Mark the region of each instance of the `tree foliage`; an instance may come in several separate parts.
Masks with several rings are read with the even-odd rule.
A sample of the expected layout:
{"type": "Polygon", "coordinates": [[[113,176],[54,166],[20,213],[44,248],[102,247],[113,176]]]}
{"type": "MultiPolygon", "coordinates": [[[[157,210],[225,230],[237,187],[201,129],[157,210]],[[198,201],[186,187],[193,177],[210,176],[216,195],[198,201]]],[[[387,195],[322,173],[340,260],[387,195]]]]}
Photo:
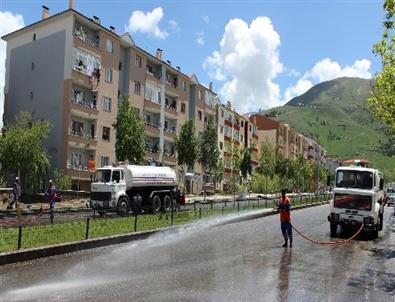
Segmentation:
{"type": "Polygon", "coordinates": [[[145,149],[144,132],[144,123],[142,119],[138,114],[138,110],[130,105],[128,97],[124,96],[120,99],[116,121],[112,125],[116,132],[116,136],[115,151],[117,160],[122,161],[128,160],[132,164],[143,164],[145,155],[144,147],[145,149]]]}
{"type": "Polygon", "coordinates": [[[246,179],[248,175],[252,175],[252,160],[251,149],[249,148],[245,148],[242,152],[242,158],[240,162],[240,171],[243,178],[246,179]]]}
{"type": "Polygon", "coordinates": [[[369,99],[369,104],[373,110],[375,116],[391,127],[394,132],[395,130],[395,21],[394,17],[395,11],[395,0],[385,0],[384,5],[384,9],[386,12],[385,20],[383,24],[384,28],[381,41],[380,41],[374,45],[373,50],[374,54],[381,57],[382,69],[375,77],[375,82],[373,86],[371,97],[369,99]]]}
{"type": "Polygon", "coordinates": [[[182,126],[179,134],[176,139],[176,147],[178,158],[178,165],[182,166],[186,165],[190,171],[194,169],[194,165],[198,157],[198,141],[196,137],[194,124],[193,120],[187,120],[182,126]]]}
{"type": "Polygon", "coordinates": [[[208,122],[204,131],[200,139],[199,157],[198,160],[202,166],[204,173],[212,173],[217,166],[218,161],[219,157],[218,140],[216,127],[213,119],[210,115],[208,122]]]}
{"type": "Polygon", "coordinates": [[[28,112],[22,112],[15,117],[15,123],[6,125],[4,129],[4,135],[0,140],[0,160],[3,171],[20,176],[22,188],[26,192],[35,192],[41,189],[42,180],[47,173],[50,166],[49,157],[43,146],[45,140],[48,136],[52,127],[49,121],[34,121],[32,113],[28,112]]]}

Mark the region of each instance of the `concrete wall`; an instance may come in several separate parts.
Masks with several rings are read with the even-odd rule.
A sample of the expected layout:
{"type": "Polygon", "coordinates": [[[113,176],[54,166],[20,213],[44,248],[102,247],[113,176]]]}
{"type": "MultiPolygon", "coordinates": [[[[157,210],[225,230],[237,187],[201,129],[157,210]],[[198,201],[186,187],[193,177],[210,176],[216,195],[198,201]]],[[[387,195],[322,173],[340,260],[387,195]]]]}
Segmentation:
{"type": "Polygon", "coordinates": [[[63,117],[64,75],[66,40],[66,29],[17,47],[11,49],[9,60],[10,65],[9,74],[7,110],[5,117],[7,121],[14,121],[15,115],[22,111],[34,112],[34,119],[46,119],[51,120],[53,127],[49,137],[46,142],[46,147],[52,159],[52,166],[60,169],[61,163],[62,125],[63,117]]]}

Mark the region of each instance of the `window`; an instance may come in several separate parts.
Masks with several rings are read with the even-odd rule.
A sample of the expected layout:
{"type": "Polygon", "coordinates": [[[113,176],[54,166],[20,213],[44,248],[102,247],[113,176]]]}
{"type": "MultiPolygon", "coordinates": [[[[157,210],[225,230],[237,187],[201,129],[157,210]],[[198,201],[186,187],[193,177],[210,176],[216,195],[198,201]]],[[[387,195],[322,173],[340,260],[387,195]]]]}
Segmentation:
{"type": "Polygon", "coordinates": [[[244,127],[244,123],[245,122],[241,121],[241,127],[244,127]]]}
{"type": "Polygon", "coordinates": [[[117,96],[119,99],[121,95],[121,91],[119,90],[118,90],[117,96]]]}
{"type": "Polygon", "coordinates": [[[198,97],[201,101],[202,97],[202,94],[200,90],[198,92],[198,97]]]}
{"type": "Polygon", "coordinates": [[[186,107],[185,103],[181,103],[181,113],[185,113],[186,109],[186,107]]]}
{"type": "Polygon", "coordinates": [[[207,123],[208,120],[206,115],[204,118],[205,123],[207,123]]]}
{"type": "Polygon", "coordinates": [[[136,57],[135,62],[138,67],[141,68],[141,61],[142,61],[140,56],[136,55],[136,57]]]}
{"type": "Polygon", "coordinates": [[[33,41],[36,41],[36,34],[34,32],[33,37],[33,41]]]}
{"type": "Polygon", "coordinates": [[[221,115],[222,119],[224,116],[224,112],[225,111],[221,110],[221,115]]]}
{"type": "Polygon", "coordinates": [[[119,62],[119,66],[118,69],[121,70],[122,70],[122,62],[119,62]]]}
{"type": "Polygon", "coordinates": [[[104,96],[103,99],[103,110],[109,112],[111,112],[111,98],[104,96]]]}
{"type": "Polygon", "coordinates": [[[81,122],[76,121],[72,120],[71,124],[71,128],[72,134],[77,135],[78,135],[82,136],[84,133],[84,124],[81,122]]]}
{"type": "Polygon", "coordinates": [[[186,92],[187,90],[187,85],[186,81],[183,81],[183,91],[186,92]]]}
{"type": "Polygon", "coordinates": [[[110,128],[108,127],[104,127],[103,125],[103,129],[102,138],[104,141],[110,141],[110,128]]]}
{"type": "Polygon", "coordinates": [[[100,167],[108,166],[109,164],[109,157],[107,156],[101,156],[100,159],[100,167]]]}
{"type": "Polygon", "coordinates": [[[251,133],[252,129],[251,124],[249,127],[249,130],[251,133]]]}
{"type": "Polygon", "coordinates": [[[108,39],[106,41],[106,48],[107,52],[111,53],[111,55],[114,51],[114,42],[112,40],[108,39]]]}
{"type": "Polygon", "coordinates": [[[223,134],[224,128],[222,125],[220,128],[220,133],[223,134]]]}
{"type": "Polygon", "coordinates": [[[223,142],[220,142],[220,148],[222,151],[223,147],[223,142]]]}
{"type": "Polygon", "coordinates": [[[31,70],[35,70],[35,64],[33,61],[31,64],[31,70]]]}
{"type": "Polygon", "coordinates": [[[111,83],[112,81],[112,69],[110,68],[105,68],[105,81],[111,83]]]}
{"type": "Polygon", "coordinates": [[[30,95],[30,100],[33,100],[34,98],[34,94],[31,90],[30,95]]]}
{"type": "Polygon", "coordinates": [[[136,81],[135,80],[134,92],[135,94],[140,95],[141,91],[141,87],[140,82],[136,81]]]}
{"type": "Polygon", "coordinates": [[[200,111],[198,111],[198,116],[200,122],[202,119],[202,112],[200,111]]]}

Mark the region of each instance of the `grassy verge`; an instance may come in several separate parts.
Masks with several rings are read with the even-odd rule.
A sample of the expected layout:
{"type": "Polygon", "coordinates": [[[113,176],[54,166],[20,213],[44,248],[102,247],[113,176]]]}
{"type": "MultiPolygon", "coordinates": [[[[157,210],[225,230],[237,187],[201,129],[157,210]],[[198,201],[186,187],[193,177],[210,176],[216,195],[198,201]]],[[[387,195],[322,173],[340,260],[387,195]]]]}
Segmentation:
{"type": "MultiPolygon", "coordinates": [[[[144,231],[157,229],[172,226],[171,214],[165,214],[163,215],[137,215],[137,222],[135,216],[110,218],[100,218],[96,219],[90,218],[89,223],[89,238],[95,238],[130,233],[136,231],[144,231]]],[[[26,249],[62,243],[85,240],[86,234],[87,222],[72,222],[47,225],[22,226],[21,248],[26,249]]],[[[258,202],[256,201],[237,203],[229,202],[225,208],[223,203],[221,208],[202,207],[195,210],[180,212],[175,212],[173,216],[173,225],[182,225],[203,218],[219,216],[246,210],[257,209],[272,208],[275,206],[270,202],[258,202]]],[[[0,252],[8,252],[18,250],[18,227],[8,228],[4,227],[0,229],[0,252]]],[[[318,199],[312,198],[301,203],[297,202],[293,205],[296,207],[300,204],[310,203],[323,200],[323,198],[318,199]]]]}

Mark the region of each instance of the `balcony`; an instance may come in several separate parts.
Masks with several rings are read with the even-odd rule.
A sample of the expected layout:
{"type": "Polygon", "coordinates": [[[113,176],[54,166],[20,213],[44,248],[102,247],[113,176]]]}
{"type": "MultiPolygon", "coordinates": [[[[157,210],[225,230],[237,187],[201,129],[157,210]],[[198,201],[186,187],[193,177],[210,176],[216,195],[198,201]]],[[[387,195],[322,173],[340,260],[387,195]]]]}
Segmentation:
{"type": "Polygon", "coordinates": [[[160,133],[160,126],[152,123],[144,122],[145,126],[145,131],[148,136],[157,137],[159,137],[160,133]]]}
{"type": "Polygon", "coordinates": [[[74,179],[82,179],[86,180],[90,179],[90,172],[88,172],[88,167],[85,165],[74,165],[67,161],[67,175],[72,177],[74,179]]]}
{"type": "Polygon", "coordinates": [[[97,138],[96,136],[92,136],[90,132],[78,131],[70,129],[69,130],[69,140],[68,142],[70,146],[76,147],[78,148],[93,149],[96,147],[97,143],[97,138]]]}
{"type": "Polygon", "coordinates": [[[155,68],[150,65],[147,65],[146,72],[146,74],[150,76],[152,78],[156,80],[160,80],[161,78],[161,72],[156,70],[155,69],[155,68]]]}
{"type": "Polygon", "coordinates": [[[75,29],[74,30],[74,36],[80,40],[84,42],[90,46],[97,49],[100,49],[100,40],[98,32],[93,31],[86,27],[81,25],[76,25],[75,29]]]}
{"type": "Polygon", "coordinates": [[[88,101],[84,101],[79,99],[71,98],[71,112],[73,115],[82,117],[86,119],[97,119],[98,111],[96,104],[96,102],[88,101]]]}

